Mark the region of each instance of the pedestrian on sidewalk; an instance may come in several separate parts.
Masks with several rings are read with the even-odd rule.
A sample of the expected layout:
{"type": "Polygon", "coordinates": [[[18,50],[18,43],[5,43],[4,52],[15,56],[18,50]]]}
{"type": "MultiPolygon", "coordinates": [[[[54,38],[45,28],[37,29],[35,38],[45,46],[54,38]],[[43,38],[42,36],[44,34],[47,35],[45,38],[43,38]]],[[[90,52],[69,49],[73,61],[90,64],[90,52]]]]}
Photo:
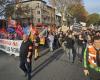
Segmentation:
{"type": "Polygon", "coordinates": [[[33,46],[32,48],[33,45],[31,41],[29,40],[29,36],[25,34],[24,36],[23,34],[23,41],[20,47],[20,66],[21,70],[23,70],[25,74],[25,76],[28,76],[28,80],[31,80],[31,76],[32,64],[31,66],[32,62],[32,56],[33,46]]]}

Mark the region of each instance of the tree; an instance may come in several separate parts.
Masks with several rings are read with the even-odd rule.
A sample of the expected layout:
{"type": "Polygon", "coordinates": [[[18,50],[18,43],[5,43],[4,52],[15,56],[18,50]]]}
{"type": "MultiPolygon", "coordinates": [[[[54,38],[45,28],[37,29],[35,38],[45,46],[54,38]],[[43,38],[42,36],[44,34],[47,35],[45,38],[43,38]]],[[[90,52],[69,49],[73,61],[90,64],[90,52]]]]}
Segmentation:
{"type": "Polygon", "coordinates": [[[14,15],[15,8],[14,10],[14,5],[7,5],[5,9],[5,15],[4,13],[5,18],[9,18],[7,17],[12,16],[13,13],[14,15]]]}
{"type": "Polygon", "coordinates": [[[8,0],[0,0],[0,16],[3,16],[4,14],[5,8],[8,3],[9,3],[8,0]]]}
{"type": "Polygon", "coordinates": [[[75,18],[76,18],[76,19],[78,22],[83,21],[81,22],[86,22],[87,20],[88,13],[82,4],[79,4],[75,5],[71,5],[68,9],[69,13],[75,18]]]}
{"type": "Polygon", "coordinates": [[[14,6],[9,6],[9,5],[14,3],[14,0],[0,0],[0,16],[5,16],[5,18],[13,14],[14,8],[14,6]]]}
{"type": "Polygon", "coordinates": [[[100,23],[99,24],[100,20],[100,15],[96,13],[95,13],[88,15],[87,24],[88,27],[90,24],[96,25],[99,25],[100,23]]]}
{"type": "Polygon", "coordinates": [[[58,10],[58,12],[60,12],[62,16],[62,26],[64,24],[63,21],[66,15],[67,13],[68,15],[68,7],[74,4],[79,4],[80,3],[81,5],[82,1],[83,0],[49,0],[50,4],[58,10]]]}

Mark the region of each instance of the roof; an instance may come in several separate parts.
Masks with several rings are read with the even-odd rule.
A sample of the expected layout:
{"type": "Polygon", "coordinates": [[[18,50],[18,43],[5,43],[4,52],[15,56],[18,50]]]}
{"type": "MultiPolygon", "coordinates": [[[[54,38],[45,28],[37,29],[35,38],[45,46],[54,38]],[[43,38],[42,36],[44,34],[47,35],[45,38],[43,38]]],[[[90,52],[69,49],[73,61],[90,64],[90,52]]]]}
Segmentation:
{"type": "Polygon", "coordinates": [[[60,13],[56,13],[56,15],[61,17],[61,14],[60,13]]]}
{"type": "Polygon", "coordinates": [[[56,9],[55,8],[47,4],[47,8],[48,7],[52,9],[56,9]]]}
{"type": "MultiPolygon", "coordinates": [[[[28,1],[23,1],[18,3],[25,3],[34,1],[38,1],[42,2],[46,4],[46,2],[42,0],[32,0],[28,1]]],[[[17,3],[12,3],[15,4],[19,4],[17,3]]]]}

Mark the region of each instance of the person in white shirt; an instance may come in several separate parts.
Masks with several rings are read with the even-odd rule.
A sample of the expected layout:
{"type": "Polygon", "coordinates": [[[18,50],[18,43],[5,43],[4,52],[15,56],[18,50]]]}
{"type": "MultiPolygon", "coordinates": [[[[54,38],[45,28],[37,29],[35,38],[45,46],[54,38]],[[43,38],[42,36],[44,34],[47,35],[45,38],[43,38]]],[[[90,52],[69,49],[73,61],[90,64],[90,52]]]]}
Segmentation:
{"type": "Polygon", "coordinates": [[[53,49],[54,37],[52,33],[49,33],[48,37],[49,41],[49,46],[51,53],[53,50],[53,49]]]}

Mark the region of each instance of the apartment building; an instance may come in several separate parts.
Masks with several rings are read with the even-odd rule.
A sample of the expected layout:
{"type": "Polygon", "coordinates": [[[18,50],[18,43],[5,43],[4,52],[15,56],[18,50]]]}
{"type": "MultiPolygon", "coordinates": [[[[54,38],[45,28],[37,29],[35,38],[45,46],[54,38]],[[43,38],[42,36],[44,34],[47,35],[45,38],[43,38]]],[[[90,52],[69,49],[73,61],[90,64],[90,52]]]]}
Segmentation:
{"type": "Polygon", "coordinates": [[[24,12],[25,10],[25,13],[21,15],[22,14],[17,14],[17,12],[15,12],[13,16],[15,19],[19,19],[23,21],[24,22],[31,22],[35,24],[33,25],[41,24],[48,25],[55,24],[55,9],[52,7],[48,5],[47,4],[45,1],[41,0],[34,0],[30,1],[24,1],[14,5],[17,5],[15,7],[15,11],[17,11],[17,9],[21,6],[23,6],[23,9],[25,6],[24,12]]]}

